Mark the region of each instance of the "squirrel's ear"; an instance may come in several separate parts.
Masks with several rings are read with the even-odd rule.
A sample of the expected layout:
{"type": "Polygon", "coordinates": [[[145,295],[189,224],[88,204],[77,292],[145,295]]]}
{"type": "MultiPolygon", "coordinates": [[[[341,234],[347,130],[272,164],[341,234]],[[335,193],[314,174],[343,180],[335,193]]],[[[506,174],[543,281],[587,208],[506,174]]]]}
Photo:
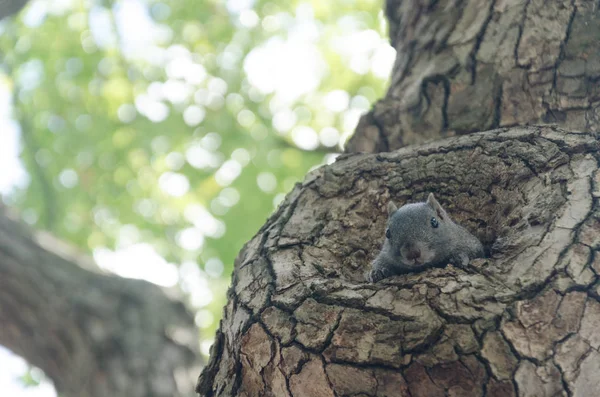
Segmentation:
{"type": "Polygon", "coordinates": [[[448,220],[449,218],[446,212],[439,203],[436,199],[433,193],[430,193],[427,200],[427,204],[434,210],[439,218],[443,220],[448,220]]]}
{"type": "Polygon", "coordinates": [[[390,216],[398,209],[394,202],[392,201],[390,201],[387,206],[388,214],[388,216],[390,216]]]}

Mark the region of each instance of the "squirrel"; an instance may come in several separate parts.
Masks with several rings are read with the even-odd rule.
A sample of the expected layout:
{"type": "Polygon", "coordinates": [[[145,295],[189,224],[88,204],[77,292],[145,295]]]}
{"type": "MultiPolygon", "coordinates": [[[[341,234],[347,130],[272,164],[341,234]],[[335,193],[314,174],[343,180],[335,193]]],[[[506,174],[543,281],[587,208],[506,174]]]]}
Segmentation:
{"type": "Polygon", "coordinates": [[[463,227],[453,222],[431,192],[426,202],[407,204],[398,209],[391,200],[388,204],[388,218],[384,244],[380,252],[373,262],[371,271],[367,276],[368,282],[376,282],[393,275],[416,271],[429,267],[451,263],[458,266],[466,266],[470,260],[484,256],[484,250],[480,241],[463,227]]]}

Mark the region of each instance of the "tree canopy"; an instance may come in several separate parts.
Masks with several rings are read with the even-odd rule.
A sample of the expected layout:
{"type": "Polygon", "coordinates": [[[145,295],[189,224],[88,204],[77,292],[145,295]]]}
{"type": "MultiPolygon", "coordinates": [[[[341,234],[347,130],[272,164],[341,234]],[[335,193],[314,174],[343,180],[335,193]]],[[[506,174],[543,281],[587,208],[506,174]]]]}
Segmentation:
{"type": "MultiPolygon", "coordinates": [[[[3,187],[2,201],[19,209],[24,221],[92,253],[102,266],[117,263],[114,252],[125,253],[130,258],[152,255],[175,276],[157,281],[168,284],[182,274],[180,285],[198,311],[198,325],[207,330],[202,337],[210,342],[221,311],[235,255],[289,191],[313,167],[331,160],[353,130],[359,118],[383,92],[395,52],[388,44],[381,0],[302,1],[253,0],[167,2],[130,0],[90,2],[82,1],[30,2],[18,15],[0,22],[1,90],[9,98],[3,106],[13,119],[1,122],[2,140],[19,139],[23,172],[12,166],[4,176],[13,179],[3,187]]],[[[127,276],[144,272],[145,262],[137,270],[111,269],[127,276]]]]}

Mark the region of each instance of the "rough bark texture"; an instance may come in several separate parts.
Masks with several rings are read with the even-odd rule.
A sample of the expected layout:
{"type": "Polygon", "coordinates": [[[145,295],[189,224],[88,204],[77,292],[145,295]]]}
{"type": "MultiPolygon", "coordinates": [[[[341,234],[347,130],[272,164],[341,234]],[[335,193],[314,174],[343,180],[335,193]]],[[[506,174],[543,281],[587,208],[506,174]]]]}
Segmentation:
{"type": "Polygon", "coordinates": [[[597,1],[581,0],[454,0],[444,1],[404,0],[388,0],[386,10],[390,25],[390,36],[398,55],[392,74],[391,85],[386,97],[374,106],[373,110],[362,118],[355,134],[346,147],[346,152],[378,152],[394,150],[402,146],[450,136],[508,126],[549,123],[557,124],[571,131],[600,132],[600,8],[597,1]]]}
{"type": "Polygon", "coordinates": [[[84,269],[85,259],[71,257],[67,247],[46,234],[33,235],[7,215],[0,205],[0,343],[24,357],[31,363],[43,369],[54,382],[56,389],[66,397],[162,396],[166,397],[189,395],[193,392],[193,378],[199,369],[192,364],[198,360],[197,343],[198,335],[191,316],[180,302],[169,300],[161,289],[146,282],[105,275],[84,269]]]}
{"type": "Polygon", "coordinates": [[[476,396],[594,396],[600,388],[600,337],[597,330],[600,325],[600,252],[600,208],[596,199],[600,196],[600,144],[593,134],[566,132],[554,127],[516,127],[452,138],[389,153],[344,155],[334,164],[311,172],[303,184],[299,184],[238,257],[224,317],[208,365],[199,380],[197,391],[204,396],[332,396],[409,396],[413,397],[476,396]],[[424,200],[432,190],[453,218],[476,234],[488,247],[490,258],[474,260],[467,268],[445,267],[390,278],[376,284],[367,284],[363,277],[382,242],[388,200],[401,203],[424,200]]]}

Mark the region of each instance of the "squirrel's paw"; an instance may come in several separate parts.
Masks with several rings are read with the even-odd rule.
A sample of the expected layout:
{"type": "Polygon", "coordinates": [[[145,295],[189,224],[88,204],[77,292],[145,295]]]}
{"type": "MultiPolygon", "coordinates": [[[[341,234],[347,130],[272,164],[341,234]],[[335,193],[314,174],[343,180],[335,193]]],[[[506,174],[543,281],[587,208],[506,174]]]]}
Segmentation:
{"type": "Polygon", "coordinates": [[[384,268],[377,268],[379,269],[374,269],[369,272],[367,276],[367,281],[371,282],[369,283],[374,283],[381,280],[389,277],[392,275],[390,271],[384,268]]]}
{"type": "Polygon", "coordinates": [[[468,255],[465,253],[459,253],[452,256],[449,261],[452,264],[458,267],[466,267],[469,263],[470,261],[468,255]]]}

